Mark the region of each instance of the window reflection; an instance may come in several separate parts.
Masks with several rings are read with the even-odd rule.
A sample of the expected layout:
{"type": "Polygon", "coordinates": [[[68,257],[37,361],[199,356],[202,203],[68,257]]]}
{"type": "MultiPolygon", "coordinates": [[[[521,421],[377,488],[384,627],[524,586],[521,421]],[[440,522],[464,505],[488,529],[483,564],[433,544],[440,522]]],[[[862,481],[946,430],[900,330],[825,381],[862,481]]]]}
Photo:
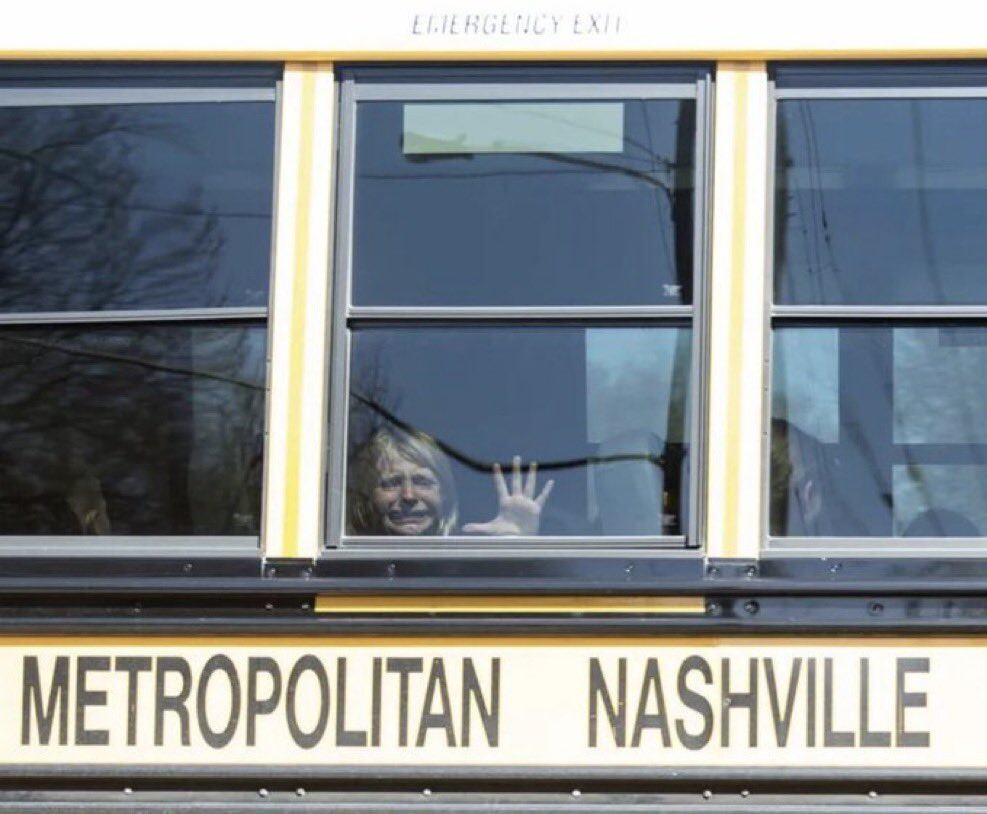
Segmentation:
{"type": "Polygon", "coordinates": [[[357,105],[353,249],[353,304],[381,306],[529,306],[674,305],[692,302],[696,102],[689,100],[614,100],[603,103],[436,103],[362,102],[357,105]],[[492,111],[479,117],[476,108],[492,111]]]}
{"type": "Polygon", "coordinates": [[[682,535],[686,520],[685,494],[690,366],[690,331],[686,328],[471,327],[397,328],[359,328],[352,331],[347,486],[347,533],[357,535],[443,536],[453,534],[509,536],[550,535],[682,535]]]}
{"type": "Polygon", "coordinates": [[[0,311],[27,312],[239,306],[267,306],[273,169],[274,105],[269,103],[118,105],[0,108],[0,311]]]}
{"type": "Polygon", "coordinates": [[[983,279],[983,260],[987,253],[987,194],[987,157],[980,134],[987,128],[987,99],[849,99],[781,100],[778,104],[776,213],[775,218],[775,301],[780,304],[981,304],[987,302],[983,279]]]}
{"type": "Polygon", "coordinates": [[[264,402],[265,326],[146,325],[138,327],[6,328],[0,331],[0,534],[100,535],[257,535],[259,526],[264,402]]]}
{"type": "Polygon", "coordinates": [[[970,408],[987,400],[987,379],[984,375],[982,347],[987,340],[987,326],[963,324],[914,327],[885,322],[827,328],[786,327],[775,330],[775,369],[771,450],[771,535],[784,536],[958,537],[987,535],[987,444],[978,412],[970,408]],[[814,386],[818,395],[815,413],[800,405],[814,386]],[[805,353],[800,366],[794,350],[805,353]]]}

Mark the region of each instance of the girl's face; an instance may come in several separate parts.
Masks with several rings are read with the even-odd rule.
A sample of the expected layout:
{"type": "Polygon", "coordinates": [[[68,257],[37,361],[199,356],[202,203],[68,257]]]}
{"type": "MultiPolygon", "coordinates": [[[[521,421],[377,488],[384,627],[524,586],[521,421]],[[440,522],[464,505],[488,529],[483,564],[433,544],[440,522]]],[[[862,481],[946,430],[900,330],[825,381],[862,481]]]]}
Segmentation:
{"type": "Polygon", "coordinates": [[[385,533],[391,535],[412,536],[438,533],[441,515],[442,498],[440,482],[432,470],[399,455],[383,456],[378,464],[378,480],[373,492],[374,507],[381,518],[385,533]]]}

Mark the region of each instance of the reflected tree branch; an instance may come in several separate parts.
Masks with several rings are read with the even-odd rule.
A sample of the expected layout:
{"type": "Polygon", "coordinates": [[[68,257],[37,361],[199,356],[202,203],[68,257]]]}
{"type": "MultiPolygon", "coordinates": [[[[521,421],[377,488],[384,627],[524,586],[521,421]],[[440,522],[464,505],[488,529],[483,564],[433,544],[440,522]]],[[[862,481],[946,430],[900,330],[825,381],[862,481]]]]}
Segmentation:
{"type": "MultiPolygon", "coordinates": [[[[550,471],[579,468],[589,465],[631,461],[644,461],[660,467],[665,465],[666,461],[665,457],[642,453],[619,453],[605,456],[589,456],[556,460],[538,461],[538,471],[550,471]]],[[[435,443],[446,455],[474,471],[492,474],[495,465],[504,470],[510,470],[513,465],[513,460],[508,459],[498,462],[483,461],[467,454],[439,438],[432,437],[435,443]]],[[[410,433],[417,432],[418,428],[400,418],[378,403],[355,392],[351,392],[351,397],[399,429],[410,433]]]]}

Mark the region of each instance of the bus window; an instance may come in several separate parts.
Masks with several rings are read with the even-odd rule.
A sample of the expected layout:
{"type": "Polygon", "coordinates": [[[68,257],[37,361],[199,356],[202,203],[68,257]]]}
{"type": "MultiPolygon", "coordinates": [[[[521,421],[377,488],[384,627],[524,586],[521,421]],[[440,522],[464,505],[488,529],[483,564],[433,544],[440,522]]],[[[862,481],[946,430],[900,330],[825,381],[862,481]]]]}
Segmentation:
{"type": "Polygon", "coordinates": [[[412,536],[438,543],[468,544],[633,539],[639,544],[681,546],[690,541],[690,452],[696,444],[696,283],[702,264],[700,221],[705,70],[675,70],[518,72],[495,75],[418,72],[412,77],[355,70],[343,75],[342,131],[331,439],[330,543],[407,544],[412,536]]]}
{"type": "Polygon", "coordinates": [[[796,538],[860,538],[854,545],[922,546],[921,538],[952,539],[987,538],[987,436],[977,406],[987,401],[987,294],[982,283],[987,241],[982,224],[987,214],[987,159],[977,135],[987,122],[987,73],[934,66],[904,75],[900,67],[836,69],[827,84],[822,70],[795,66],[776,69],[776,154],[775,159],[773,357],[769,536],[791,543],[796,538]]]}
{"type": "Polygon", "coordinates": [[[0,74],[0,520],[1,547],[35,551],[42,537],[47,551],[93,544],[109,553],[149,543],[162,553],[179,538],[191,536],[193,546],[258,547],[273,187],[275,72],[268,68],[125,67],[21,66],[0,74]]]}

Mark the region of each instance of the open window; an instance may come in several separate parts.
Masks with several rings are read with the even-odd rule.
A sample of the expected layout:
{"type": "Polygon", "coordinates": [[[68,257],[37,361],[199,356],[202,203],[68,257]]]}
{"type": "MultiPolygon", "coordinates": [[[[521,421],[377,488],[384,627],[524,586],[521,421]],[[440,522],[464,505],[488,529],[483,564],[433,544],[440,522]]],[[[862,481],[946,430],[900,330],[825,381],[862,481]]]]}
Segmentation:
{"type": "Polygon", "coordinates": [[[341,72],[342,98],[330,430],[328,534],[329,547],[628,545],[678,548],[696,543],[699,426],[704,200],[707,70],[685,66],[672,69],[355,69],[341,72]]]}
{"type": "Polygon", "coordinates": [[[959,550],[984,551],[987,537],[987,431],[981,409],[987,398],[987,156],[979,135],[987,124],[987,72],[982,67],[789,65],[777,67],[774,74],[776,131],[772,332],[771,469],[767,516],[770,548],[885,549],[896,552],[959,550]]]}
{"type": "Polygon", "coordinates": [[[276,82],[281,72],[270,66],[11,66],[0,69],[0,551],[7,553],[203,553],[257,550],[259,537],[272,211],[276,82]]]}

